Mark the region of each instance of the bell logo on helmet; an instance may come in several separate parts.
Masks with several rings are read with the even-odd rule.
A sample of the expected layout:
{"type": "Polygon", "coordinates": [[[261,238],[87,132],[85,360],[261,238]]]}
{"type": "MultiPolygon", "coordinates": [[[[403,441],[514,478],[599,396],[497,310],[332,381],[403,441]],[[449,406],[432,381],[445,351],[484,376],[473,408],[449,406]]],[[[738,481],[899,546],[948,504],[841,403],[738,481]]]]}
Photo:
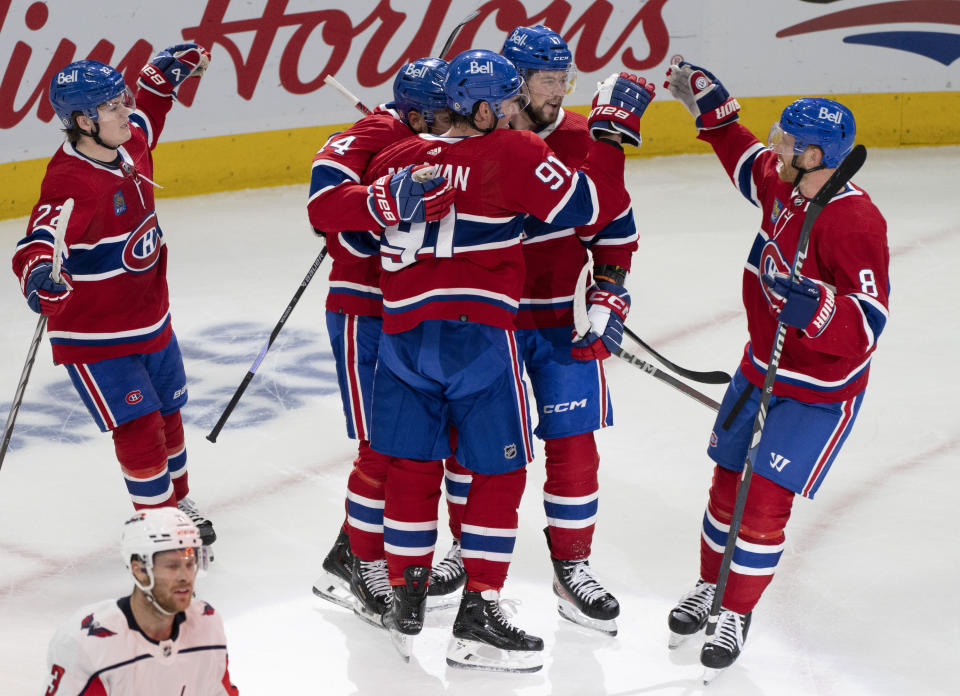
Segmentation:
{"type": "Polygon", "coordinates": [[[835,123],[840,124],[842,119],[842,113],[839,111],[831,111],[825,107],[821,106],[817,117],[822,120],[827,120],[835,123]]]}
{"type": "Polygon", "coordinates": [[[57,84],[62,85],[69,84],[77,82],[78,78],[78,74],[77,70],[74,70],[69,73],[60,72],[57,76],[57,84]]]}
{"type": "Polygon", "coordinates": [[[480,74],[493,75],[493,63],[490,61],[486,61],[481,64],[479,61],[474,60],[470,62],[470,67],[466,72],[469,74],[480,74]]]}
{"type": "Polygon", "coordinates": [[[428,68],[425,65],[417,69],[416,64],[412,63],[406,67],[404,74],[407,76],[414,78],[421,78],[425,76],[428,68]]]}
{"type": "Polygon", "coordinates": [[[509,38],[509,41],[519,46],[522,46],[526,44],[527,35],[519,30],[519,28],[514,30],[514,31],[509,38]]]}

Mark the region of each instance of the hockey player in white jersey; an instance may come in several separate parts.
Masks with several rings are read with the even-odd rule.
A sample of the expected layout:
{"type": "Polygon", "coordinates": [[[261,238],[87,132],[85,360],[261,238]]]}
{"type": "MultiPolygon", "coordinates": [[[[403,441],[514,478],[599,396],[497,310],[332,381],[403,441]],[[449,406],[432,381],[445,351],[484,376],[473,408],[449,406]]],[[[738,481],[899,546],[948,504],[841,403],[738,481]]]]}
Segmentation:
{"type": "Polygon", "coordinates": [[[121,553],[136,585],[131,594],[116,600],[112,599],[82,608],[58,629],[49,646],[47,696],[166,696],[171,695],[236,696],[240,693],[230,680],[223,622],[210,604],[193,598],[201,541],[198,529],[184,513],[173,507],[140,510],[124,524],[121,553]]]}

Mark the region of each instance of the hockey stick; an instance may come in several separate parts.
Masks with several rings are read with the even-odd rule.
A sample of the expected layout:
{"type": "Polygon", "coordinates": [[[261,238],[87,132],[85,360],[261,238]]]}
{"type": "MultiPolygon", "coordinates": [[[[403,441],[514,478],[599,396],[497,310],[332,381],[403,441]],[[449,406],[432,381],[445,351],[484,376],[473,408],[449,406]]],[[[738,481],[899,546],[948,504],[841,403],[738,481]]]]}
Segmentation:
{"type": "Polygon", "coordinates": [[[209,441],[215,443],[219,434],[256,372],[266,354],[274,342],[297,303],[327,254],[326,245],[316,258],[273,330],[270,336],[236,390],[214,427],[206,437],[209,441]]]}
{"type": "MultiPolygon", "coordinates": [[[[34,334],[31,341],[27,356],[6,422],[0,444],[0,467],[1,467],[10,442],[18,413],[22,402],[26,387],[48,319],[47,315],[40,314],[34,334]]],[[[74,205],[74,199],[69,198],[62,204],[55,226],[54,234],[52,279],[58,283],[62,281],[61,266],[62,261],[61,257],[66,231],[74,205]]]]}
{"type": "Polygon", "coordinates": [[[641,338],[626,326],[624,326],[624,332],[644,349],[668,368],[679,375],[698,382],[710,384],[728,384],[731,380],[731,376],[723,371],[703,372],[695,371],[683,368],[668,360],[643,341],[641,338]]]}
{"type": "MultiPolygon", "coordinates": [[[[765,420],[774,385],[788,326],[782,322],[778,322],[776,339],[773,346],[753,427],[751,440],[738,489],[722,560],[718,575],[715,592],[706,628],[707,641],[711,641],[715,633],[738,535],[741,524],[753,470],[753,464],[762,434],[765,420]]],[[[814,196],[808,205],[797,244],[797,249],[791,270],[791,282],[795,282],[799,277],[807,254],[812,227],[820,214],[835,193],[862,167],[866,157],[866,148],[857,144],[814,196]]]]}
{"type": "Polygon", "coordinates": [[[454,28],[448,37],[439,54],[437,58],[444,59],[457,36],[464,26],[475,18],[481,13],[478,9],[465,18],[463,21],[454,28]]]}
{"type": "MultiPolygon", "coordinates": [[[[654,366],[644,361],[621,348],[612,353],[631,364],[638,367],[646,373],[666,383],[716,411],[720,408],[718,403],[700,392],[654,366]]],[[[574,340],[578,340],[589,333],[591,326],[586,305],[586,283],[591,266],[589,260],[581,270],[575,285],[572,305],[575,333],[574,340]]]]}

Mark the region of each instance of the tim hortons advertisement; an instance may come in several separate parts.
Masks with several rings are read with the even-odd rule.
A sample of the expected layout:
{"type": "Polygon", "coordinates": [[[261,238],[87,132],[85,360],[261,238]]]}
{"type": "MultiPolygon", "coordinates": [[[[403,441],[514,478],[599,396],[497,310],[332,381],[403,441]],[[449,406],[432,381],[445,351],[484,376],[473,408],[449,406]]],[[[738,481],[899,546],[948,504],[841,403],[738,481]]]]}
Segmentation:
{"type": "Polygon", "coordinates": [[[479,14],[462,28],[445,57],[476,46],[498,51],[510,30],[518,25],[545,24],[563,35],[573,52],[580,76],[568,104],[587,105],[598,80],[615,71],[636,72],[658,83],[673,57],[680,55],[715,72],[740,96],[952,90],[957,76],[953,64],[960,53],[960,2],[953,0],[906,0],[894,2],[771,0],[763,3],[662,0],[605,1],[493,0],[478,3],[447,0],[354,0],[347,4],[305,0],[199,0],[192,2],[142,3],[0,0],[0,163],[48,156],[55,146],[57,123],[46,96],[51,77],[72,60],[89,57],[116,66],[132,84],[141,66],[160,48],[192,40],[212,50],[212,63],[202,81],[191,80],[179,89],[179,100],[191,110],[190,118],[171,118],[164,133],[165,141],[349,122],[356,118],[352,105],[323,82],[331,74],[371,105],[389,100],[392,80],[405,61],[438,53],[453,29],[475,10],[479,14]]]}

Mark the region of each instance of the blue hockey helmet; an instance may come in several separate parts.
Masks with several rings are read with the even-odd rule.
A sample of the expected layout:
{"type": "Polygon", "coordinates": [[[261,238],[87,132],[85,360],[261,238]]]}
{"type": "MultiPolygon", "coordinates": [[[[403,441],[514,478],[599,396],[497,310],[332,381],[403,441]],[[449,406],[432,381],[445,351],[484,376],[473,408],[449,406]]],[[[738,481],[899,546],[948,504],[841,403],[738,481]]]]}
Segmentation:
{"type": "Polygon", "coordinates": [[[460,53],[450,61],[444,85],[448,105],[455,113],[471,116],[476,103],[487,101],[498,118],[503,118],[501,104],[508,99],[520,94],[523,82],[515,66],[505,57],[488,50],[474,49],[460,53]]]}
{"type": "Polygon", "coordinates": [[[505,40],[501,53],[520,70],[566,70],[573,67],[573,58],[568,46],[559,34],[542,24],[529,27],[516,27],[505,40]]]}
{"type": "Polygon", "coordinates": [[[95,122],[98,120],[98,106],[127,92],[123,76],[114,68],[94,60],[79,60],[68,65],[53,76],[49,90],[49,99],[55,112],[65,127],[69,128],[73,126],[72,113],[79,111],[95,122]]]}
{"type": "Polygon", "coordinates": [[[434,110],[448,108],[443,86],[448,64],[444,60],[433,58],[421,58],[403,66],[398,73],[393,84],[394,104],[404,121],[408,122],[408,114],[411,109],[419,111],[429,125],[434,123],[434,110]]]}
{"type": "Polygon", "coordinates": [[[794,153],[799,155],[810,145],[817,145],[823,152],[822,164],[827,168],[836,168],[853,148],[856,132],[854,116],[848,108],[833,100],[824,98],[801,98],[788,105],[782,112],[779,123],[773,126],[794,137],[794,153]]]}

